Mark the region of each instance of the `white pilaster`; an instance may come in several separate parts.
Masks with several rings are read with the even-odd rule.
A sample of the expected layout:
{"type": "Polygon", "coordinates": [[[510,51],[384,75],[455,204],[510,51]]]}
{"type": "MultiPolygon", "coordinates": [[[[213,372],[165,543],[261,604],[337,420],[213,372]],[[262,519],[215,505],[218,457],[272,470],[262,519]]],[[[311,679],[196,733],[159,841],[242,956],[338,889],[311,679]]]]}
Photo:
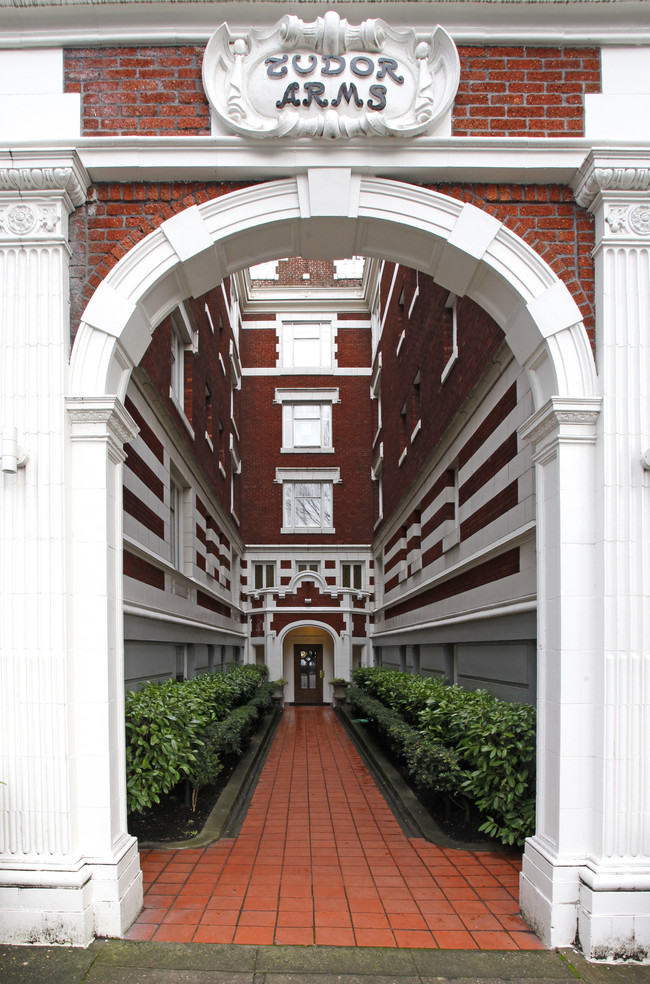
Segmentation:
{"type": "Polygon", "coordinates": [[[522,912],[548,946],[571,945],[576,935],[580,869],[591,844],[592,816],[596,801],[593,776],[597,770],[597,726],[593,706],[597,675],[595,626],[598,588],[594,576],[595,532],[597,524],[595,446],[599,399],[550,399],[520,430],[521,437],[535,445],[537,512],[538,658],[537,824],[535,836],[526,842],[520,888],[522,912]]]}
{"type": "Polygon", "coordinates": [[[76,829],[79,848],[92,872],[91,892],[96,936],[122,936],[142,906],[142,884],[136,840],[127,833],[125,774],[123,605],[121,559],[122,527],[123,444],[135,438],[138,428],[117,397],[104,397],[96,399],[70,398],[67,403],[71,439],[69,497],[70,520],[69,613],[70,715],[71,726],[70,775],[74,796],[76,829]]]}
{"type": "Polygon", "coordinates": [[[584,166],[576,192],[579,203],[593,211],[596,221],[597,362],[602,395],[598,462],[602,512],[599,518],[599,589],[601,596],[597,636],[599,675],[596,703],[599,719],[596,780],[598,796],[593,821],[593,844],[580,878],[579,935],[585,951],[595,957],[647,955],[650,951],[650,697],[650,477],[641,460],[650,447],[650,158],[626,151],[610,154],[593,153],[584,166]]]}
{"type": "Polygon", "coordinates": [[[72,765],[80,747],[95,740],[96,720],[89,720],[81,732],[75,707],[76,669],[70,655],[71,602],[69,552],[71,539],[65,398],[70,348],[68,214],[84,201],[88,177],[74,154],[54,151],[42,157],[18,152],[0,159],[0,423],[3,434],[0,480],[0,777],[7,784],[0,787],[0,939],[9,942],[39,941],[86,944],[98,929],[95,900],[100,893],[98,873],[106,874],[105,861],[110,858],[112,883],[125,878],[124,846],[118,838],[93,853],[86,850],[79,810],[79,787],[72,765]],[[19,467],[21,448],[25,453],[24,467],[19,467]]]}

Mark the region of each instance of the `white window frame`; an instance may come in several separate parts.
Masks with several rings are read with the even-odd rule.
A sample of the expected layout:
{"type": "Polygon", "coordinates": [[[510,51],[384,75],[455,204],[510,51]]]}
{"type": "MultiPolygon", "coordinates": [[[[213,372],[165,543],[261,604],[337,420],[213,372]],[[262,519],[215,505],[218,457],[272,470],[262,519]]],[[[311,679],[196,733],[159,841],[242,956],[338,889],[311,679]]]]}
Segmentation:
{"type": "Polygon", "coordinates": [[[340,584],[344,589],[354,591],[361,591],[364,589],[365,579],[364,575],[365,571],[365,563],[362,561],[340,561],[340,584]],[[355,584],[355,574],[357,568],[360,576],[359,585],[355,584]],[[345,568],[348,568],[348,584],[344,584],[345,578],[345,568]]]}
{"type": "Polygon", "coordinates": [[[332,403],[340,403],[338,387],[329,389],[276,389],[274,403],[282,405],[282,453],[334,453],[332,422],[332,403]],[[320,427],[320,444],[301,445],[295,442],[295,435],[296,407],[307,405],[319,407],[320,427]],[[326,438],[329,424],[329,444],[326,438]]]}
{"type": "Polygon", "coordinates": [[[277,468],[275,482],[282,485],[282,523],[281,530],[282,534],[318,535],[335,533],[333,510],[333,488],[334,484],[340,483],[340,472],[339,468],[329,469],[291,469],[277,468]],[[295,507],[295,487],[300,484],[320,485],[321,515],[321,526],[315,526],[297,525],[295,507]],[[332,523],[329,527],[323,524],[325,503],[329,496],[332,523]]]}
{"type": "Polygon", "coordinates": [[[278,367],[285,371],[307,374],[312,374],[331,371],[336,365],[334,351],[334,328],[331,320],[315,320],[306,318],[282,322],[279,331],[279,350],[278,367]],[[311,330],[313,337],[318,344],[318,358],[302,360],[296,357],[296,341],[311,330]]]}
{"type": "Polygon", "coordinates": [[[274,561],[254,561],[252,565],[253,569],[253,578],[252,591],[255,592],[266,589],[271,589],[277,587],[276,582],[276,565],[274,561]],[[257,572],[260,568],[262,585],[257,585],[257,572]]]}
{"type": "Polygon", "coordinates": [[[452,349],[451,354],[445,366],[441,375],[441,384],[444,384],[458,358],[459,351],[458,348],[458,332],[457,305],[458,297],[454,293],[450,293],[445,304],[445,308],[450,309],[452,314],[452,349]]]}
{"type": "Polygon", "coordinates": [[[330,403],[319,403],[306,402],[302,403],[283,403],[282,412],[283,416],[282,429],[283,438],[281,452],[286,453],[330,453],[334,451],[332,440],[332,412],[330,403]],[[297,434],[298,422],[302,419],[308,419],[318,424],[314,429],[318,431],[316,443],[301,443],[297,434]],[[306,418],[301,417],[301,413],[309,413],[310,407],[313,412],[306,418]]]}
{"type": "Polygon", "coordinates": [[[188,488],[182,484],[182,479],[173,475],[170,479],[169,492],[169,523],[170,564],[178,571],[183,573],[186,568],[185,548],[187,543],[186,534],[186,505],[188,488]]]}

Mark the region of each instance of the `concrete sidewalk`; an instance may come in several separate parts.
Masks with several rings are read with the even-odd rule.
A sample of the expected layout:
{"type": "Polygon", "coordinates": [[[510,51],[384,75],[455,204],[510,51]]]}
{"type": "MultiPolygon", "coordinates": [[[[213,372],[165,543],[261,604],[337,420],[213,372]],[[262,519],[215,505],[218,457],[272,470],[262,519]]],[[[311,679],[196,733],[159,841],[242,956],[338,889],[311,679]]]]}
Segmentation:
{"type": "Polygon", "coordinates": [[[385,948],[254,946],[108,941],[97,941],[86,950],[56,947],[0,947],[0,981],[4,984],[183,984],[448,984],[510,984],[529,981],[535,984],[574,984],[579,980],[589,984],[650,983],[650,966],[589,964],[575,951],[453,951],[385,948]]]}

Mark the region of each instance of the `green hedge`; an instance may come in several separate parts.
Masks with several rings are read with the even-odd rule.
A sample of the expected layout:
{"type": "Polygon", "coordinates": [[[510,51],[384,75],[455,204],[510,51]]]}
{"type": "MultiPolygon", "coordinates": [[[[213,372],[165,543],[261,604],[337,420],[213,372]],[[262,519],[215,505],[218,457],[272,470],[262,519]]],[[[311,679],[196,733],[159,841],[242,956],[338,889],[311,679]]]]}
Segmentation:
{"type": "Polygon", "coordinates": [[[223,757],[237,758],[244,752],[244,742],[254,730],[261,716],[267,712],[273,704],[272,696],[276,687],[275,682],[262,684],[253,698],[246,704],[235,708],[222,721],[210,723],[200,735],[201,743],[197,748],[188,775],[188,779],[192,786],[192,809],[195,810],[198,793],[203,786],[215,783],[223,768],[223,757]]]}
{"type": "Polygon", "coordinates": [[[453,751],[457,758],[462,777],[457,790],[472,803],[484,819],[479,829],[506,844],[522,846],[526,837],[534,834],[535,802],[534,790],[535,734],[535,710],[532,706],[501,701],[484,691],[467,691],[457,686],[449,686],[434,678],[426,678],[380,668],[360,668],[352,673],[353,681],[371,696],[397,712],[423,735],[453,751]]]}
{"type": "Polygon", "coordinates": [[[203,674],[183,682],[146,683],[140,690],[127,693],[125,701],[127,800],[128,812],[139,812],[160,801],[160,796],[170,791],[180,780],[189,776],[203,742],[202,735],[208,727],[223,719],[232,709],[248,702],[254,697],[267,668],[256,666],[233,666],[227,673],[203,674]]]}
{"type": "Polygon", "coordinates": [[[347,688],[347,701],[354,711],[364,717],[386,740],[394,756],[401,761],[414,784],[424,792],[433,793],[456,792],[463,778],[454,752],[408,725],[398,713],[355,686],[347,688]]]}

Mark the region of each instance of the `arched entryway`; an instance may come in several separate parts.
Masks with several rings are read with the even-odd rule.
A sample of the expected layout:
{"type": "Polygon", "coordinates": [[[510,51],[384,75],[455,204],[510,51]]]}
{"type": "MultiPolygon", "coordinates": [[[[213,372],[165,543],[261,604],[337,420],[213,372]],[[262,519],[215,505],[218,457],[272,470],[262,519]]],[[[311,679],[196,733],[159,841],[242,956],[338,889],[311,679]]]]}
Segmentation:
{"type": "MultiPolygon", "coordinates": [[[[499,323],[518,362],[528,371],[536,411],[520,435],[537,445],[539,704],[539,793],[538,832],[528,846],[522,888],[524,909],[549,942],[567,942],[576,907],[569,893],[559,900],[553,888],[557,879],[577,881],[578,853],[574,817],[580,799],[570,775],[580,775],[591,760],[595,727],[591,705],[579,701],[564,670],[564,654],[570,645],[572,658],[590,659],[589,649],[571,634],[575,623],[593,621],[595,601],[592,590],[574,578],[576,565],[589,569],[592,562],[595,421],[598,413],[593,358],[580,313],[568,290],[538,255],[503,224],[473,206],[415,186],[354,175],[346,168],[321,168],[292,179],[260,185],[188,209],[172,217],[124,256],[96,291],[85,312],[72,355],[68,409],[71,431],[71,562],[74,604],[71,618],[73,674],[91,658],[105,684],[100,755],[78,748],[74,769],[83,802],[83,775],[100,761],[109,794],[101,832],[89,829],[81,838],[87,854],[111,856],[111,846],[126,833],[123,763],[121,612],[121,447],[135,432],[122,404],[131,371],[145,352],[153,329],[184,297],[204,293],[231,272],[264,260],[291,255],[339,257],[354,253],[393,260],[426,272],[454,294],[470,296],[499,323]],[[568,749],[557,715],[577,714],[579,739],[568,749]],[[94,476],[89,510],[88,475],[94,476]]],[[[79,672],[72,715],[79,733],[98,699],[94,678],[79,672]]],[[[138,904],[135,882],[115,900],[126,911],[138,904]]],[[[99,926],[97,932],[115,933],[115,918],[99,926]]],[[[121,863],[136,851],[134,842],[120,854],[121,863]]]]}
{"type": "Polygon", "coordinates": [[[323,626],[304,622],[291,626],[280,636],[278,643],[281,649],[284,678],[288,681],[285,699],[298,704],[318,704],[332,701],[332,689],[329,681],[334,677],[334,670],[337,638],[323,626]]]}

